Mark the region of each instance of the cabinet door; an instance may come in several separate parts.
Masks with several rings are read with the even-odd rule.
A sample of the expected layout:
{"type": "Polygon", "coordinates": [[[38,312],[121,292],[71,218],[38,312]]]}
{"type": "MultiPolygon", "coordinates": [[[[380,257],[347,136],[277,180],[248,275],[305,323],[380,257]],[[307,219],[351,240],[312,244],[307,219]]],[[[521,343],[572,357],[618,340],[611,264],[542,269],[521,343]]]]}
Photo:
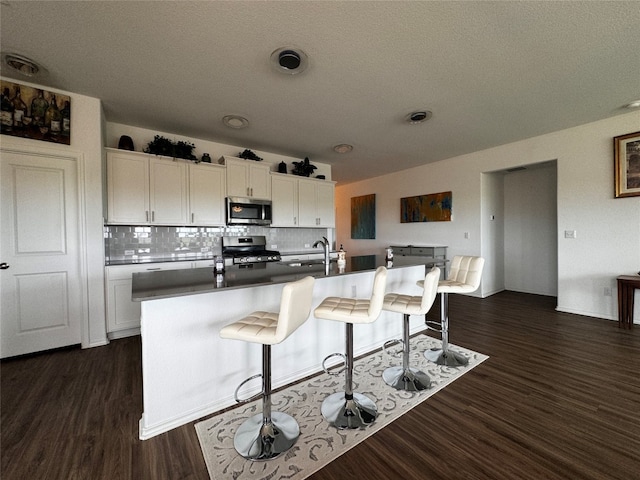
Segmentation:
{"type": "Polygon", "coordinates": [[[316,185],[314,181],[311,181],[300,179],[298,187],[298,205],[299,227],[317,227],[318,224],[316,193],[316,185]]]}
{"type": "Polygon", "coordinates": [[[277,227],[295,227],[299,224],[297,220],[298,214],[298,183],[296,178],[285,176],[272,175],[271,179],[272,185],[272,226],[277,227]]]}
{"type": "Polygon", "coordinates": [[[316,186],[317,213],[319,226],[330,228],[335,228],[335,218],[334,195],[335,188],[333,183],[318,183],[316,186]]]}
{"type": "Polygon", "coordinates": [[[108,291],[107,300],[107,309],[108,333],[138,328],[140,328],[141,303],[131,301],[132,289],[132,280],[130,279],[109,280],[107,286],[108,291]]]}
{"type": "Polygon", "coordinates": [[[249,180],[250,196],[253,198],[271,200],[271,185],[270,168],[269,166],[253,164],[249,168],[249,180]]]}
{"type": "Polygon", "coordinates": [[[204,226],[216,226],[225,224],[224,200],[225,194],[225,169],[215,166],[209,166],[189,165],[189,173],[190,223],[195,225],[204,226]]]}
{"type": "Polygon", "coordinates": [[[158,224],[184,225],[188,223],[188,217],[187,170],[187,164],[179,162],[156,159],[149,159],[151,223],[158,224]]]}
{"type": "Polygon", "coordinates": [[[250,196],[249,190],[248,179],[249,176],[247,164],[226,160],[226,167],[227,195],[232,196],[246,197],[250,196]]]}
{"type": "Polygon", "coordinates": [[[108,223],[132,224],[136,225],[148,223],[150,219],[149,214],[150,209],[149,202],[149,181],[148,158],[137,155],[130,155],[108,152],[107,157],[107,200],[108,210],[107,215],[108,223]]]}

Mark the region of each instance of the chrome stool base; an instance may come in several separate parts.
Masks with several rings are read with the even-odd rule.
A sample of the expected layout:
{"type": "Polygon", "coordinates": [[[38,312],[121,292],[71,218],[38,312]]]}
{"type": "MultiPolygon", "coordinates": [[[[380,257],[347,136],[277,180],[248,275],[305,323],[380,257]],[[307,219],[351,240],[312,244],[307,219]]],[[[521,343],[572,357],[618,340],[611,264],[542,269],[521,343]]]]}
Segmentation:
{"type": "Polygon", "coordinates": [[[448,349],[445,351],[442,349],[431,349],[424,352],[424,355],[426,359],[439,365],[453,367],[466,366],[468,363],[468,358],[461,354],[448,349]]]}
{"type": "Polygon", "coordinates": [[[365,427],[374,422],[377,416],[377,408],[374,402],[367,397],[359,393],[352,393],[352,399],[347,399],[345,392],[336,392],[325,399],[321,406],[321,411],[324,418],[333,426],[339,429],[357,429],[365,427]]]}
{"type": "Polygon", "coordinates": [[[384,369],[382,376],[384,381],[389,385],[398,390],[411,391],[419,391],[427,389],[431,387],[431,381],[429,377],[426,373],[410,367],[405,370],[405,368],[401,366],[395,366],[384,369]]]}
{"type": "Polygon", "coordinates": [[[257,461],[268,460],[276,457],[288,450],[296,443],[300,433],[299,425],[290,415],[280,412],[271,412],[271,422],[264,423],[263,413],[262,412],[251,417],[241,424],[234,437],[234,446],[237,452],[246,459],[257,461]]]}

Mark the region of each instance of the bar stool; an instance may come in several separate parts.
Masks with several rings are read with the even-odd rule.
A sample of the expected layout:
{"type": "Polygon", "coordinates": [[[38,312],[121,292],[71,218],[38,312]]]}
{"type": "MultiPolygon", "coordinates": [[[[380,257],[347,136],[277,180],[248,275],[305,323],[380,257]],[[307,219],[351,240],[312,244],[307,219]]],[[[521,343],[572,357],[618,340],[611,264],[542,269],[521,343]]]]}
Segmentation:
{"type": "MultiPolygon", "coordinates": [[[[438,283],[437,291],[440,295],[440,322],[426,321],[427,328],[441,333],[442,347],[428,350],[424,353],[425,358],[439,365],[455,367],[467,365],[468,360],[464,355],[448,349],[448,293],[470,293],[476,290],[480,284],[484,262],[483,257],[471,256],[455,256],[452,260],[448,278],[438,283]]],[[[417,281],[418,286],[423,286],[424,281],[417,281]]]]}
{"type": "Polygon", "coordinates": [[[308,319],[311,309],[314,278],[309,276],[300,280],[286,284],[282,291],[279,313],[257,311],[238,321],[227,325],[220,330],[219,337],[262,344],[262,373],[251,377],[242,382],[235,391],[236,402],[243,403],[262,397],[262,412],[247,419],[238,429],[234,437],[234,446],[240,455],[251,460],[268,460],[276,457],[293,446],[299,437],[299,425],[290,415],[280,412],[271,412],[271,346],[282,342],[308,319]],[[238,399],[238,392],[245,383],[262,376],[262,390],[260,394],[247,399],[238,399]]]}
{"type": "MultiPolygon", "coordinates": [[[[413,296],[394,293],[390,293],[384,296],[383,310],[401,313],[403,314],[403,337],[401,341],[403,345],[403,357],[402,366],[395,366],[385,369],[382,376],[384,381],[389,385],[398,390],[413,391],[420,391],[430,387],[431,381],[427,374],[409,366],[410,341],[409,337],[410,325],[410,315],[426,315],[433,305],[437,292],[440,269],[434,266],[426,275],[422,283],[424,289],[422,296],[413,296]]],[[[386,346],[399,340],[390,340],[384,344],[383,348],[386,352],[386,346]]]]}
{"type": "Polygon", "coordinates": [[[321,412],[324,418],[333,426],[339,429],[353,429],[362,428],[373,422],[377,415],[377,407],[371,399],[362,394],[353,392],[353,327],[354,323],[362,324],[371,323],[377,319],[381,312],[384,299],[387,271],[386,267],[378,267],[375,273],[371,299],[360,299],[333,297],[326,298],[314,311],[314,317],[325,319],[344,322],[346,326],[345,340],[346,346],[346,354],[332,354],[326,357],[323,362],[323,368],[326,372],[332,374],[324,367],[327,359],[334,356],[343,356],[345,363],[345,387],[344,392],[337,392],[327,397],[321,405],[321,412]]]}

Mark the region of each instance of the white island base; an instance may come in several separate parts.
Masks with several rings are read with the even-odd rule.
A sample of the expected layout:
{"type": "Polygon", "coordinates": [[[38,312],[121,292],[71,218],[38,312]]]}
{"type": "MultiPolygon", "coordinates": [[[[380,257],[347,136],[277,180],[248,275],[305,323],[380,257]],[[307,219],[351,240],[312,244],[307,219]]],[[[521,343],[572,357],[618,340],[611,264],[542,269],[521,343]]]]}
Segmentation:
{"type": "MultiPolygon", "coordinates": [[[[213,292],[142,301],[141,318],[143,391],[143,412],[139,427],[140,439],[147,439],[235,404],[234,393],[239,384],[248,377],[261,372],[261,345],[219,338],[219,331],[223,326],[239,319],[256,310],[278,311],[283,283],[223,290],[213,292]]],[[[274,389],[321,371],[322,360],[333,352],[345,353],[345,325],[340,322],[316,319],[313,315],[285,341],[272,347],[272,381],[274,389]]],[[[316,278],[312,310],[327,296],[367,298],[371,293],[374,271],[365,271],[342,275],[316,278]]],[[[354,326],[354,352],[356,356],[380,348],[385,341],[402,337],[402,315],[384,311],[375,323],[354,326]]],[[[388,272],[386,291],[419,295],[423,292],[415,283],[425,275],[425,265],[393,267],[388,272]]],[[[260,380],[248,384],[249,390],[240,393],[243,398],[260,392],[260,380]]],[[[424,329],[424,316],[413,316],[412,333],[424,329]]],[[[389,363],[400,361],[394,358],[389,363]]],[[[344,380],[337,376],[338,383],[344,380]]]]}

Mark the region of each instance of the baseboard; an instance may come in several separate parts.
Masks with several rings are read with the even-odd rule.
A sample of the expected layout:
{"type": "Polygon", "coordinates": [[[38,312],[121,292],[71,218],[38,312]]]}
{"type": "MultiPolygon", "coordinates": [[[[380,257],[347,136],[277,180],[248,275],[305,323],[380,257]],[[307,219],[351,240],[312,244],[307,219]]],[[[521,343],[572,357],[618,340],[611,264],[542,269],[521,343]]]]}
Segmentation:
{"type": "Polygon", "coordinates": [[[113,340],[133,336],[140,335],[140,328],[139,327],[137,328],[128,329],[110,332],[107,335],[107,336],[109,340],[113,340]]]}

